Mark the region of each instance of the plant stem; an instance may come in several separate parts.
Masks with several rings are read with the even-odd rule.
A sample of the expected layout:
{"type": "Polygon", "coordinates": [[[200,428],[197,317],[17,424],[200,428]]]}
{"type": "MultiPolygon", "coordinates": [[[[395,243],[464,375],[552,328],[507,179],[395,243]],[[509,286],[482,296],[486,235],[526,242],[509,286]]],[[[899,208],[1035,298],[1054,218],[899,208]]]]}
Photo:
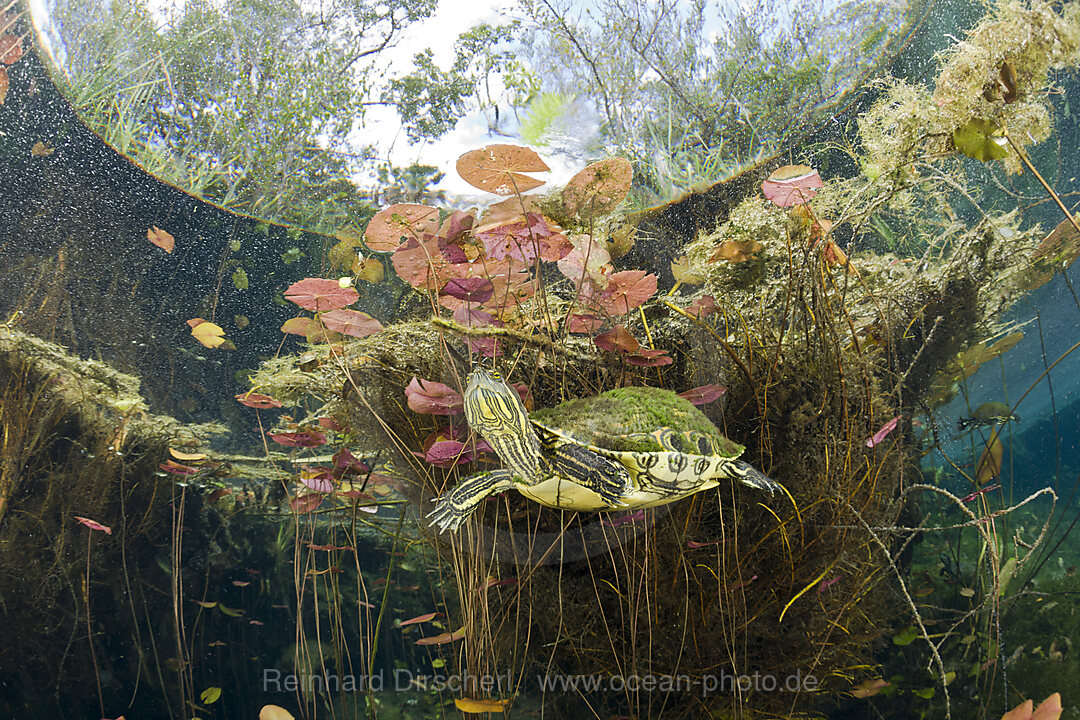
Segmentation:
{"type": "Polygon", "coordinates": [[[1080,233],[1080,225],[1063,203],[1059,197],[1033,165],[1023,150],[1014,142],[1009,134],[1005,132],[1005,137],[1018,156],[1028,169],[1032,172],[1061,210],[1077,232],[1080,233]]]}

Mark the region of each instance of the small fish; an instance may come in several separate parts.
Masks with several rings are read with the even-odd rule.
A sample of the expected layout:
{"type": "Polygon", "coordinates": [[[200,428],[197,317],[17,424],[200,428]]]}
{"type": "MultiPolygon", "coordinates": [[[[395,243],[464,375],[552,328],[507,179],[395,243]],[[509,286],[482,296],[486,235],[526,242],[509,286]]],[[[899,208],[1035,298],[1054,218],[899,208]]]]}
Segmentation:
{"type": "Polygon", "coordinates": [[[960,430],[977,427],[991,427],[1009,421],[1020,422],[1020,417],[1012,412],[1011,408],[1003,402],[991,401],[978,406],[973,412],[972,417],[958,419],[957,425],[960,430]]]}

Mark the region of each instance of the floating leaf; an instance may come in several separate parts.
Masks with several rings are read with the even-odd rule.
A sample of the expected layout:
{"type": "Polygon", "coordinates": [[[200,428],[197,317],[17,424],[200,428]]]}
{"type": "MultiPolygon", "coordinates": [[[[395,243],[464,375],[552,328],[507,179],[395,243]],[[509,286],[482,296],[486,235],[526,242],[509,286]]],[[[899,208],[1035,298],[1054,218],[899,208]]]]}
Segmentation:
{"type": "Polygon", "coordinates": [[[404,627],[410,625],[427,622],[440,614],[436,612],[431,612],[396,623],[398,627],[404,627]]]}
{"type": "Polygon", "coordinates": [[[442,289],[442,293],[467,302],[485,303],[491,298],[494,292],[494,286],[490,279],[481,277],[468,277],[464,278],[451,278],[442,289]]]}
{"type": "Polygon", "coordinates": [[[716,384],[703,385],[677,394],[695,405],[704,405],[713,402],[718,399],[727,391],[726,387],[716,384]]]}
{"type": "Polygon", "coordinates": [[[18,61],[23,55],[22,39],[19,35],[5,34],[0,37],[0,63],[7,65],[11,65],[18,61]]]}
{"type": "Polygon", "coordinates": [[[422,414],[439,415],[447,416],[463,412],[463,400],[461,394],[442,383],[420,379],[413,377],[405,389],[409,408],[415,412],[422,414]]]}
{"type": "Polygon", "coordinates": [[[953,131],[953,141],[958,151],[971,158],[985,162],[993,160],[1003,159],[1009,155],[1008,141],[996,124],[990,121],[975,118],[953,131]]]}
{"type": "Polygon", "coordinates": [[[256,393],[237,394],[235,398],[239,403],[247,407],[258,409],[270,409],[284,406],[281,402],[267,395],[256,393]]]}
{"type": "Polygon", "coordinates": [[[200,695],[200,701],[208,705],[212,704],[218,700],[222,693],[222,688],[213,686],[205,689],[200,695]]]}
{"type": "Polygon", "coordinates": [[[824,185],[817,171],[805,165],[789,165],[776,169],[762,184],[762,190],[765,197],[776,205],[782,207],[790,207],[808,202],[818,191],[824,185]]]}
{"type": "Polygon", "coordinates": [[[320,314],[321,320],[328,330],[359,338],[366,337],[380,331],[384,328],[380,322],[366,313],[349,309],[339,309],[320,314]]]}
{"type": "Polygon", "coordinates": [[[868,448],[872,448],[883,441],[896,427],[901,416],[896,416],[887,422],[865,442],[868,448]]]}
{"type": "Polygon", "coordinates": [[[262,707],[259,714],[258,720],[295,720],[294,716],[288,711],[280,706],[269,704],[262,707]]]}
{"type": "Polygon", "coordinates": [[[166,253],[172,253],[175,245],[174,237],[169,233],[153,225],[147,232],[147,237],[150,242],[166,251],[166,253]]]}
{"type": "Polygon", "coordinates": [[[204,321],[194,326],[191,331],[191,335],[200,343],[207,348],[216,348],[222,345],[225,341],[223,328],[213,323],[204,321]]]}
{"type": "Polygon", "coordinates": [[[454,698],[455,707],[461,712],[467,714],[496,713],[504,713],[511,703],[511,699],[477,698],[454,698]]]}
{"type": "Polygon", "coordinates": [[[288,447],[317,447],[326,444],[327,440],[326,436],[320,432],[310,428],[302,430],[276,433],[268,432],[267,435],[270,439],[279,444],[288,447]]]}
{"type": "Polygon", "coordinates": [[[85,517],[75,516],[74,519],[85,526],[93,530],[102,531],[111,536],[112,528],[104,525],[94,520],[85,517]]]}
{"type": "Polygon", "coordinates": [[[364,239],[369,249],[380,252],[393,251],[399,247],[403,238],[418,238],[426,234],[435,234],[439,226],[439,209],[419,204],[400,203],[383,208],[370,220],[365,231],[364,239]]]}
{"type": "Polygon", "coordinates": [[[245,270],[238,267],[233,271],[231,278],[234,286],[237,290],[242,291],[247,290],[249,286],[249,279],[245,270]]]}
{"type": "Polygon", "coordinates": [[[594,338],[594,344],[602,350],[613,352],[629,353],[638,350],[640,343],[626,328],[620,325],[615,325],[613,329],[594,338]]]}
{"type": "Polygon", "coordinates": [[[623,158],[616,157],[592,163],[580,171],[568,182],[563,191],[562,196],[566,213],[571,216],[588,213],[594,215],[606,214],[615,208],[626,196],[631,186],[633,171],[631,163],[623,158]]]}
{"type": "Polygon", "coordinates": [[[706,262],[721,260],[734,264],[745,262],[754,259],[757,253],[764,249],[763,245],[754,239],[746,241],[722,241],[706,262]]]}
{"type": "Polygon", "coordinates": [[[463,628],[456,631],[444,633],[436,636],[419,639],[414,644],[423,646],[432,645],[439,645],[446,644],[460,640],[466,636],[463,628]]]}
{"type": "Polygon", "coordinates": [[[870,678],[855,686],[850,692],[853,697],[862,699],[863,698],[871,697],[892,684],[880,678],[870,678]]]}
{"type": "Polygon", "coordinates": [[[31,155],[35,157],[46,157],[53,154],[56,151],[51,147],[47,146],[44,142],[38,141],[31,147],[31,155]]]}
{"type": "Polygon", "coordinates": [[[477,188],[500,195],[520,194],[540,186],[546,182],[521,174],[550,171],[548,167],[536,152],[527,147],[505,144],[495,144],[467,152],[459,157],[456,164],[457,173],[467,182],[477,188]]]}
{"type": "Polygon", "coordinates": [[[293,284],[285,291],[284,296],[304,309],[315,312],[325,312],[342,308],[357,301],[359,297],[358,291],[350,287],[342,288],[337,280],[318,278],[306,278],[293,284]]]}

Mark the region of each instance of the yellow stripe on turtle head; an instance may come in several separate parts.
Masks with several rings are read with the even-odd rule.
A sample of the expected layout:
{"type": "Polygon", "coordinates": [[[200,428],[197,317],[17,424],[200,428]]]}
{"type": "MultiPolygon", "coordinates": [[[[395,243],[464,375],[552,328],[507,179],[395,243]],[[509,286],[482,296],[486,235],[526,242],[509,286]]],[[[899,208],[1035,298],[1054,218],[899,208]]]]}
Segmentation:
{"type": "Polygon", "coordinates": [[[539,473],[540,449],[538,440],[520,396],[498,373],[477,369],[468,377],[464,400],[466,418],[470,426],[488,442],[506,466],[528,482],[534,482],[539,473]]]}

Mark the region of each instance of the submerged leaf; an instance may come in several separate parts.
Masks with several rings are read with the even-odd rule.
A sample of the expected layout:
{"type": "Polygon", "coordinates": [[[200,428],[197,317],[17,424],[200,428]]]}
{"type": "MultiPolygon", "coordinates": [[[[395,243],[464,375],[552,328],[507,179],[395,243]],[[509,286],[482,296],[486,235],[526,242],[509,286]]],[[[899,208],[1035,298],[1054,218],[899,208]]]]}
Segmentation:
{"type": "Polygon", "coordinates": [[[153,244],[163,249],[167,253],[172,253],[175,243],[174,237],[169,233],[153,225],[147,232],[147,238],[153,244]]]}
{"type": "Polygon", "coordinates": [[[631,163],[624,158],[616,157],[592,163],[576,174],[565,186],[562,195],[565,210],[568,216],[583,214],[601,215],[611,211],[625,198],[631,187],[633,171],[631,163]]]}
{"type": "Polygon", "coordinates": [[[111,527],[103,525],[94,520],[85,517],[75,516],[75,520],[87,527],[93,530],[102,531],[111,536],[112,531],[111,527]]]}
{"type": "Polygon", "coordinates": [[[460,629],[453,632],[448,632],[435,636],[421,639],[416,641],[415,644],[424,646],[429,645],[441,645],[463,639],[465,635],[464,629],[460,629]]]}
{"type": "Polygon", "coordinates": [[[706,262],[713,262],[719,260],[723,260],[733,264],[744,262],[754,259],[757,253],[763,250],[764,246],[756,240],[746,241],[723,241],[706,262]]]}
{"type": "Polygon", "coordinates": [[[328,330],[359,338],[363,338],[381,331],[383,327],[380,322],[364,312],[343,308],[320,314],[320,319],[328,330]]]}
{"type": "Polygon", "coordinates": [[[223,328],[213,323],[204,321],[195,325],[191,331],[192,336],[205,347],[210,348],[216,348],[225,343],[224,332],[223,328]]]}
{"type": "Polygon", "coordinates": [[[308,428],[303,430],[276,433],[270,432],[267,433],[268,437],[275,442],[281,445],[289,447],[317,447],[326,444],[327,440],[326,436],[322,433],[313,429],[308,428]]]}
{"type": "Polygon", "coordinates": [[[284,322],[280,329],[284,333],[308,336],[320,332],[322,328],[316,319],[308,317],[295,317],[284,322]]]}
{"type": "Polygon", "coordinates": [[[405,389],[409,408],[420,414],[441,415],[453,415],[463,412],[463,400],[460,394],[445,384],[413,377],[405,389]]]}
{"type": "Polygon", "coordinates": [[[493,144],[485,147],[467,152],[459,157],[456,164],[457,173],[467,182],[477,188],[500,195],[510,195],[523,193],[540,186],[545,182],[521,173],[545,172],[550,169],[536,152],[526,147],[507,144],[493,144]]]}
{"type": "Polygon", "coordinates": [[[342,287],[337,280],[318,278],[306,278],[291,285],[285,290],[284,297],[305,309],[314,312],[325,312],[342,308],[355,302],[360,298],[358,292],[352,287],[342,287]]]}
{"type": "Polygon", "coordinates": [[[483,303],[488,301],[494,293],[494,285],[490,279],[481,277],[468,277],[464,278],[451,278],[442,289],[442,293],[467,302],[474,302],[483,303]]]}
{"type": "Polygon", "coordinates": [[[953,140],[957,150],[971,158],[985,162],[1003,159],[1009,155],[1008,141],[1000,131],[997,125],[990,121],[975,118],[953,131],[953,140]]]}
{"type": "Polygon", "coordinates": [[[461,712],[465,714],[498,713],[504,713],[511,703],[511,699],[479,698],[454,698],[454,702],[457,709],[461,712]]]}
{"type": "Polygon", "coordinates": [[[718,399],[727,391],[726,387],[716,384],[703,385],[677,394],[695,405],[703,405],[713,402],[718,399]]]}
{"type": "Polygon", "coordinates": [[[628,353],[636,351],[640,346],[639,342],[627,329],[620,325],[616,325],[613,329],[594,338],[594,344],[599,348],[606,351],[628,353]]]}
{"type": "Polygon", "coordinates": [[[239,394],[234,397],[241,404],[247,407],[258,409],[270,409],[284,406],[281,402],[267,395],[248,392],[250,393],[239,394]]]}
{"type": "Polygon", "coordinates": [[[773,172],[762,184],[762,190],[765,197],[779,207],[790,207],[805,203],[812,199],[823,185],[822,181],[817,171],[805,165],[788,165],[780,168],[773,172]]]}
{"type": "Polygon", "coordinates": [[[868,448],[872,448],[883,441],[896,427],[901,416],[896,416],[887,422],[865,442],[868,448]]]}
{"type": "MultiPolygon", "coordinates": [[[[0,63],[7,65],[11,65],[18,61],[23,55],[22,39],[19,35],[9,34],[5,34],[0,37],[0,63]]],[[[6,7],[10,8],[11,4],[6,7]]]]}

